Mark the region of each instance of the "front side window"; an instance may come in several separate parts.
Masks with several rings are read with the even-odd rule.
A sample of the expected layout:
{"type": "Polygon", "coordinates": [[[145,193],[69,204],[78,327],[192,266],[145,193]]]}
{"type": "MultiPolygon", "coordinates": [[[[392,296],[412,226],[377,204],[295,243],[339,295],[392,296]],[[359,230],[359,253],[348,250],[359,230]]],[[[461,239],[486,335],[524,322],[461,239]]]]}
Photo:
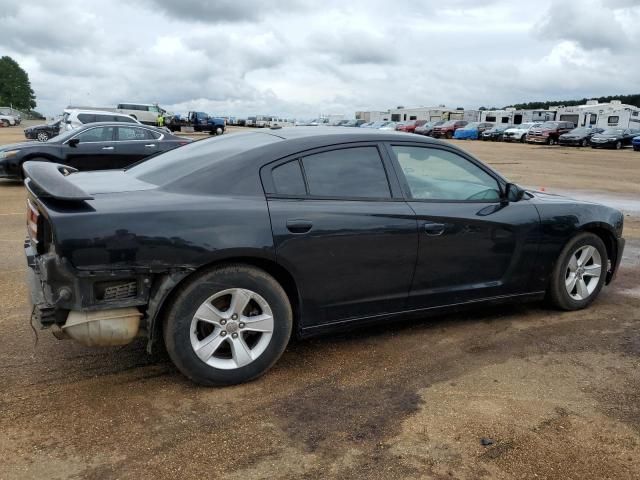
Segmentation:
{"type": "Polygon", "coordinates": [[[420,200],[463,201],[479,201],[494,202],[500,200],[500,190],[497,180],[472,162],[457,154],[444,150],[425,147],[401,146],[392,146],[393,150],[407,181],[412,198],[420,200]]]}
{"type": "Polygon", "coordinates": [[[369,198],[390,198],[390,190],[386,174],[377,147],[356,147],[329,151],[305,157],[302,160],[310,195],[333,197],[369,198]]]}
{"type": "Polygon", "coordinates": [[[79,138],[80,143],[95,142],[109,142],[113,140],[113,133],[114,127],[96,127],[84,131],[79,134],[74,138],[79,138]]]}

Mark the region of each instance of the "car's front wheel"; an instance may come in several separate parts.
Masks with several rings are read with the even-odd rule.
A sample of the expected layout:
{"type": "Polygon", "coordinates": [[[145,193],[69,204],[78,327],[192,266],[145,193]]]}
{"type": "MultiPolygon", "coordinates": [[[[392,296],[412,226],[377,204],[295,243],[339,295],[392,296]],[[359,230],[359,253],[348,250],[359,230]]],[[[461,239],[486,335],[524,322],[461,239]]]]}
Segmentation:
{"type": "Polygon", "coordinates": [[[596,298],[603,286],[606,276],[608,261],[607,250],[601,238],[591,233],[583,233],[574,237],[563,249],[554,267],[548,291],[548,297],[553,305],[564,310],[578,310],[586,307],[596,298]]]}
{"type": "Polygon", "coordinates": [[[274,278],[262,270],[246,265],[228,265],[200,274],[179,290],[164,320],[163,336],[169,355],[180,371],[192,380],[202,385],[219,386],[241,383],[254,379],[269,369],[283,353],[291,336],[292,326],[292,310],[286,293],[274,278]]]}
{"type": "Polygon", "coordinates": [[[41,142],[45,142],[49,140],[50,137],[48,133],[44,131],[42,131],[37,133],[37,140],[41,142]]]}
{"type": "Polygon", "coordinates": [[[581,146],[583,147],[587,147],[588,145],[588,141],[587,139],[583,139],[581,142],[581,146]]]}
{"type": "Polygon", "coordinates": [[[615,149],[618,150],[620,150],[622,147],[622,143],[621,141],[617,141],[615,145],[615,149]]]}

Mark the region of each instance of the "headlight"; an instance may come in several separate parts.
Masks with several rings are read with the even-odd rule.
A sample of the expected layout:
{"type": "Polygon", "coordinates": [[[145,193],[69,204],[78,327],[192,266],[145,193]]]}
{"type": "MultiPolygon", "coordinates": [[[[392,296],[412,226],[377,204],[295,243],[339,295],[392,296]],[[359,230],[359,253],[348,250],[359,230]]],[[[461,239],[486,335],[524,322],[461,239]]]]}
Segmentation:
{"type": "Polygon", "coordinates": [[[10,158],[16,155],[17,155],[18,151],[16,150],[13,150],[9,151],[0,151],[0,159],[10,158]]]}
{"type": "Polygon", "coordinates": [[[615,138],[608,138],[607,141],[610,142],[614,142],[618,140],[615,138]]]}

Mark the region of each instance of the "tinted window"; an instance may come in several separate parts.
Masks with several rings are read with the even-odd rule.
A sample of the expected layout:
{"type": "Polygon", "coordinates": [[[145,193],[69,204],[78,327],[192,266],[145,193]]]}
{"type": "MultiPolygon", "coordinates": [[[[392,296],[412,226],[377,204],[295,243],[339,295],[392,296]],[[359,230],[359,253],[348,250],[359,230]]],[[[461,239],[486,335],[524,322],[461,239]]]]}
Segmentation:
{"type": "Polygon", "coordinates": [[[609,116],[608,119],[608,125],[611,126],[618,125],[619,121],[619,116],[609,116]]]}
{"type": "Polygon", "coordinates": [[[113,140],[113,133],[114,127],[97,127],[95,128],[91,128],[79,134],[75,138],[79,139],[81,143],[90,142],[107,142],[113,140]]]}
{"type": "Polygon", "coordinates": [[[114,116],[113,120],[116,121],[127,123],[137,123],[136,120],[129,116],[114,116]]]}
{"type": "Polygon", "coordinates": [[[112,115],[98,114],[95,115],[95,116],[95,121],[98,122],[106,122],[114,120],[112,115]]]}
{"type": "Polygon", "coordinates": [[[294,195],[306,195],[306,190],[301,169],[298,161],[296,160],[277,167],[272,171],[272,175],[276,192],[277,194],[294,195]]]}
{"type": "Polygon", "coordinates": [[[144,140],[153,139],[153,138],[148,130],[142,128],[130,127],[118,127],[118,140],[123,141],[144,140]]]}
{"type": "Polygon", "coordinates": [[[407,181],[413,199],[443,200],[460,200],[497,201],[500,197],[498,182],[489,174],[468,160],[452,152],[432,148],[416,147],[394,146],[393,149],[407,181]]]}
{"type": "Polygon", "coordinates": [[[373,198],[390,197],[390,191],[385,171],[380,157],[376,147],[359,147],[329,151],[303,158],[303,164],[308,184],[310,195],[338,197],[373,198]]]}
{"type": "Polygon", "coordinates": [[[79,114],[77,117],[80,122],[84,124],[85,123],[91,123],[96,122],[96,115],[92,114],[79,114]]]}
{"type": "Polygon", "coordinates": [[[157,185],[165,185],[190,175],[194,175],[200,170],[213,166],[219,162],[223,162],[230,158],[256,148],[280,141],[280,139],[276,137],[259,133],[240,133],[232,135],[227,135],[191,143],[180,148],[169,151],[138,164],[126,172],[143,181],[157,185]]]}

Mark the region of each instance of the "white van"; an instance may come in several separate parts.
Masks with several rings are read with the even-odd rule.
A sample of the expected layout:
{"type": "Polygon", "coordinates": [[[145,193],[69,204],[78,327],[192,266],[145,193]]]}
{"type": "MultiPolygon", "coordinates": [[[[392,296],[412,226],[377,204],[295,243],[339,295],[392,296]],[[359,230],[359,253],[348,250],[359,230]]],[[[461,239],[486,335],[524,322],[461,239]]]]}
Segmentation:
{"type": "Polygon", "coordinates": [[[136,119],[143,124],[153,125],[157,125],[157,120],[160,113],[165,116],[167,112],[156,104],[145,104],[125,103],[121,103],[117,105],[116,111],[130,116],[136,119]]]}
{"type": "Polygon", "coordinates": [[[61,123],[62,127],[60,133],[65,130],[73,130],[87,123],[102,122],[119,122],[140,124],[140,122],[128,115],[122,113],[96,110],[65,109],[63,114],[61,123]]]}

